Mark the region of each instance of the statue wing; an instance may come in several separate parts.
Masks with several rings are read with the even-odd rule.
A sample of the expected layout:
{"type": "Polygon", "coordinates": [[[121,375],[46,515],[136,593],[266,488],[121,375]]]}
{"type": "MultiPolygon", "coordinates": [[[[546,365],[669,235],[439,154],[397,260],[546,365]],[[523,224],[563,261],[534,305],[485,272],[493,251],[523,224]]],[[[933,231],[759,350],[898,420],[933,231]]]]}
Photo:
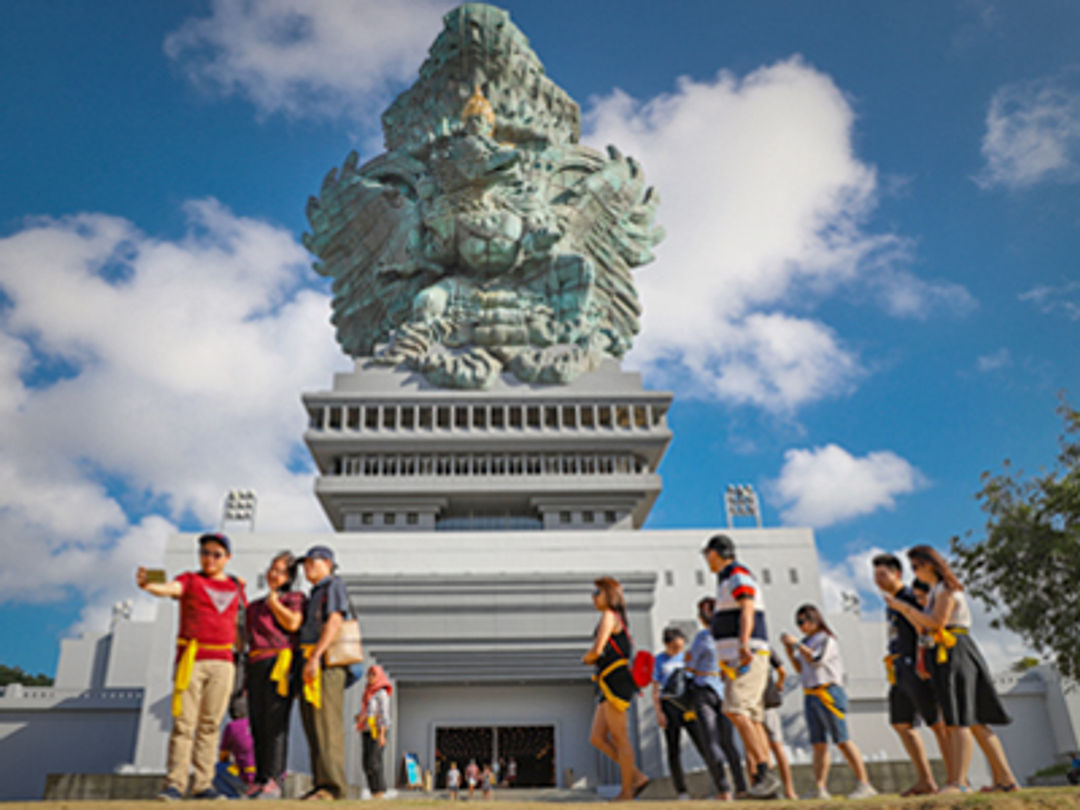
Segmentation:
{"type": "Polygon", "coordinates": [[[630,270],[653,260],[652,248],[663,239],[664,230],[653,223],[660,197],[652,187],[646,187],[640,164],[609,146],[606,156],[587,147],[575,146],[554,166],[550,184],[549,201],[559,217],[571,249],[584,255],[593,262],[596,273],[595,295],[606,320],[601,329],[611,340],[609,350],[619,357],[629,349],[634,335],[640,331],[641,306],[630,270]]]}
{"type": "Polygon", "coordinates": [[[333,311],[331,319],[337,330],[337,338],[344,351],[353,357],[371,355],[376,343],[386,340],[391,330],[409,318],[413,296],[431,279],[431,266],[424,262],[420,243],[421,223],[419,195],[425,182],[426,168],[420,161],[391,151],[357,169],[358,153],[351,152],[340,171],[332,169],[323,182],[319,197],[309,197],[306,212],[312,231],[303,235],[303,245],[320,260],[313,265],[318,274],[333,278],[333,311]]]}

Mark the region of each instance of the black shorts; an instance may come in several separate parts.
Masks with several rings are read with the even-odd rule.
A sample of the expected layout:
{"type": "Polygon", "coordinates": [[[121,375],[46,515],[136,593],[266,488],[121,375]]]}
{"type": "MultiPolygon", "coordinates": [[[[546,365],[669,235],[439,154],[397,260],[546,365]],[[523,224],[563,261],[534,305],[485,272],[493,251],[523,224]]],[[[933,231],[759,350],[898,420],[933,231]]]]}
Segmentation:
{"type": "Polygon", "coordinates": [[[913,666],[897,661],[896,668],[896,684],[891,686],[888,694],[889,714],[890,724],[915,724],[917,714],[922,717],[927,726],[931,726],[940,719],[939,708],[932,683],[918,677],[913,666]]]}

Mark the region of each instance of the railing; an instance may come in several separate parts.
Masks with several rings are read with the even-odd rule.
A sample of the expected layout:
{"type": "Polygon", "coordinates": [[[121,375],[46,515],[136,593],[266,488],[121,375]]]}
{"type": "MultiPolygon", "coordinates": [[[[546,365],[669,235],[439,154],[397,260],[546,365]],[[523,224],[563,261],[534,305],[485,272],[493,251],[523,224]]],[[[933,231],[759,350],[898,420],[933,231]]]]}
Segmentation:
{"type": "Polygon", "coordinates": [[[484,454],[373,454],[342,456],[335,459],[332,475],[351,477],[434,477],[542,475],[551,476],[613,475],[638,475],[648,471],[647,462],[632,453],[610,454],[554,453],[550,454],[508,453],[484,454]]]}

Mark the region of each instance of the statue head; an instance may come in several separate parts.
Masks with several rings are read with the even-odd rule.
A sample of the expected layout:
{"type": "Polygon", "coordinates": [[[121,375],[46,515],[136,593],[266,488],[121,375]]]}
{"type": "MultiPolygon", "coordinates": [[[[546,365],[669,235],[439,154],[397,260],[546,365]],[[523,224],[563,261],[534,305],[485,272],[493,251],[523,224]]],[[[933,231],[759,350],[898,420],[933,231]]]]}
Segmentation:
{"type": "Polygon", "coordinates": [[[484,95],[478,83],[474,88],[474,92],[466,102],[462,110],[461,119],[470,135],[491,135],[494,130],[496,117],[493,107],[484,95]]]}

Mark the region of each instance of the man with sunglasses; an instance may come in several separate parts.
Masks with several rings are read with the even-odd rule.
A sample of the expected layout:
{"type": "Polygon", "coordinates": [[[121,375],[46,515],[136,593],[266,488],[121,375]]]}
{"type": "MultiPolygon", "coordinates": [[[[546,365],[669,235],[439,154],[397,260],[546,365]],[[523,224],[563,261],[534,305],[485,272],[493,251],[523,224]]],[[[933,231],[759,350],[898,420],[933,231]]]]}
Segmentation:
{"type": "Polygon", "coordinates": [[[168,800],[182,799],[187,786],[190,770],[194,770],[192,797],[198,799],[219,798],[212,785],[218,746],[218,730],[227,709],[235,681],[234,647],[237,635],[237,616],[240,604],[246,604],[242,582],[224,572],[232,552],[228,538],[221,533],[206,533],[198,539],[200,571],[180,573],[172,582],[159,583],[149,582],[146,568],[139,567],[136,577],[138,586],[153,596],[176,598],[180,604],[180,617],[177,643],[172,710],[174,721],[169,740],[166,783],[160,798],[168,800]]]}

